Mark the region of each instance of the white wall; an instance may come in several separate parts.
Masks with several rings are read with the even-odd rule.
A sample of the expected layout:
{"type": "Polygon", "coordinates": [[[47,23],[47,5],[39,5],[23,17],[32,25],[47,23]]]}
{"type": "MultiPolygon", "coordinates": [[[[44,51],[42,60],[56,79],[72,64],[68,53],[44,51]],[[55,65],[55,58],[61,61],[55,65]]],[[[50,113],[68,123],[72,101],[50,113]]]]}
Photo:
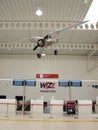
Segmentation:
{"type": "MultiPolygon", "coordinates": [[[[16,79],[36,79],[36,74],[40,73],[43,74],[47,74],[54,73],[59,74],[59,78],[60,80],[64,79],[71,80],[98,80],[98,69],[96,65],[97,64],[97,60],[96,59],[87,61],[85,57],[59,57],[59,55],[56,59],[56,57],[44,58],[40,59],[26,58],[20,58],[15,57],[15,59],[13,58],[9,59],[11,58],[0,59],[0,79],[11,79],[9,78],[16,79]]],[[[35,87],[34,88],[26,87],[26,95],[27,99],[34,98],[39,98],[43,95],[45,99],[51,99],[52,95],[53,97],[54,95],[55,99],[69,99],[69,90],[68,88],[64,88],[58,87],[58,83],[56,86],[56,93],[42,93],[40,92],[40,88],[38,85],[35,87]]],[[[83,87],[79,88],[72,88],[72,98],[75,99],[95,99],[98,94],[98,90],[93,88],[88,84],[89,85],[83,85],[83,87]]],[[[23,88],[21,87],[13,87],[11,81],[0,81],[0,95],[7,95],[7,98],[12,98],[16,96],[24,94],[23,93],[23,88]]]]}

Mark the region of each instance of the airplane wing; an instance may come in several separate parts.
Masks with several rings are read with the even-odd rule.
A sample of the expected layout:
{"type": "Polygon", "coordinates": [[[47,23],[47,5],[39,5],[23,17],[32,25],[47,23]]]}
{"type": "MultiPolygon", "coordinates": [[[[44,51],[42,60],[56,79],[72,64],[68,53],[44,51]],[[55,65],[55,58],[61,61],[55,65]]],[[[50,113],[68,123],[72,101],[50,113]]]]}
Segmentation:
{"type": "Polygon", "coordinates": [[[16,41],[13,43],[18,43],[23,42],[27,40],[31,41],[32,42],[37,42],[39,40],[37,39],[42,39],[44,37],[29,37],[27,38],[22,40],[16,41]]]}
{"type": "MultiPolygon", "coordinates": [[[[13,43],[18,43],[23,42],[27,40],[31,41],[33,43],[38,43],[36,42],[40,39],[43,39],[43,37],[29,37],[27,38],[22,40],[16,41],[13,43]]],[[[35,50],[40,46],[38,44],[32,49],[35,50]]]]}
{"type": "Polygon", "coordinates": [[[50,32],[49,35],[55,34],[55,33],[59,34],[61,32],[65,30],[71,29],[73,27],[77,27],[77,26],[85,23],[89,21],[89,20],[85,21],[82,21],[69,26],[56,30],[54,32],[50,32]]]}

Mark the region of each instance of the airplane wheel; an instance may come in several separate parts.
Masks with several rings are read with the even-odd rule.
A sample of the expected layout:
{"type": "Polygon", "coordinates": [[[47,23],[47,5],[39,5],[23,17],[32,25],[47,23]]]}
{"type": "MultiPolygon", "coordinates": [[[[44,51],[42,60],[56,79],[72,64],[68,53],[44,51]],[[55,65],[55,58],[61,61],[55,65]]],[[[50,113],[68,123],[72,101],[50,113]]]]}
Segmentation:
{"type": "Polygon", "coordinates": [[[38,58],[41,58],[41,54],[39,52],[37,55],[38,58]]]}
{"type": "Polygon", "coordinates": [[[56,49],[54,52],[54,55],[58,55],[58,51],[56,49]]]}

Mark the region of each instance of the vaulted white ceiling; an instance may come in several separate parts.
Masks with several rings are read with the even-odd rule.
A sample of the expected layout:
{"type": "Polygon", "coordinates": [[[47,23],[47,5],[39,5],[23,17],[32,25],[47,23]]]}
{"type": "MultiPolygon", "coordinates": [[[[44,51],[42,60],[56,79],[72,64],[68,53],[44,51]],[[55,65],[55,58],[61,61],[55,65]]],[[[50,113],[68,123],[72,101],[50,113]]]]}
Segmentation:
{"type": "MultiPolygon", "coordinates": [[[[92,2],[92,0],[41,0],[0,0],[0,54],[2,55],[7,54],[25,54],[34,55],[38,53],[39,49],[35,51],[33,51],[33,47],[34,47],[36,43],[35,42],[31,40],[27,40],[23,41],[25,39],[29,37],[36,36],[45,36],[48,32],[61,28],[65,27],[80,21],[83,21],[92,2]],[[39,17],[35,15],[35,11],[39,8],[43,11],[43,15],[39,17]]],[[[53,46],[49,47],[44,50],[45,53],[48,54],[52,55],[55,48],[59,50],[59,55],[76,55],[91,56],[98,55],[97,47],[98,39],[98,25],[94,25],[90,23],[87,23],[83,25],[76,28],[73,28],[69,30],[65,31],[64,31],[59,35],[59,39],[58,44],[54,44],[53,46]]]]}

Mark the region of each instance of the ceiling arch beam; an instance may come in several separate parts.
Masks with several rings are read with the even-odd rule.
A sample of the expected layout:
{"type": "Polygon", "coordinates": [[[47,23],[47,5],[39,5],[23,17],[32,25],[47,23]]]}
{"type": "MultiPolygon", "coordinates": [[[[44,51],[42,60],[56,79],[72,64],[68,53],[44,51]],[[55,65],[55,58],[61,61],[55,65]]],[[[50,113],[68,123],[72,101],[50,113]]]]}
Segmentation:
{"type": "Polygon", "coordinates": [[[87,56],[88,58],[94,55],[98,49],[98,42],[97,42],[94,47],[95,48],[93,48],[88,52],[87,56]]]}
{"type": "MultiPolygon", "coordinates": [[[[76,23],[77,22],[59,22],[61,21],[57,22],[56,21],[54,22],[40,21],[10,21],[12,22],[8,21],[9,22],[5,21],[0,21],[0,30],[21,30],[19,29],[26,30],[26,29],[30,30],[34,29],[35,30],[41,29],[48,30],[53,30],[53,29],[55,30],[59,28],[62,28],[66,26],[66,27],[76,23]]],[[[96,24],[86,24],[88,23],[81,25],[77,27],[73,27],[72,29],[88,29],[86,30],[91,29],[89,30],[93,29],[91,30],[98,29],[98,26],[97,28],[96,24]]]]}

